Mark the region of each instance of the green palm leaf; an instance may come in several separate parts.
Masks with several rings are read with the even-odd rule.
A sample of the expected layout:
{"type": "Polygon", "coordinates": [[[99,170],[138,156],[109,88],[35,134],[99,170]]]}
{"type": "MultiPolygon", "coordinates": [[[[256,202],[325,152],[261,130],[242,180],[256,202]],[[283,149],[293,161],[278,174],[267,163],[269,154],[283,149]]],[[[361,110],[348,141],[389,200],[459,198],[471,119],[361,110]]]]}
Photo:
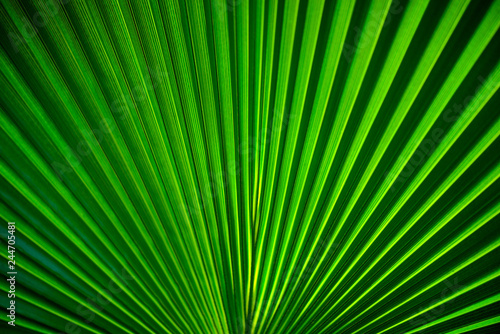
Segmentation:
{"type": "Polygon", "coordinates": [[[8,333],[494,333],[500,329],[500,110],[500,0],[343,1],[313,0],[268,1],[230,0],[110,0],[1,0],[0,5],[0,134],[0,216],[2,220],[2,274],[5,279],[1,295],[3,330],[8,333]]]}

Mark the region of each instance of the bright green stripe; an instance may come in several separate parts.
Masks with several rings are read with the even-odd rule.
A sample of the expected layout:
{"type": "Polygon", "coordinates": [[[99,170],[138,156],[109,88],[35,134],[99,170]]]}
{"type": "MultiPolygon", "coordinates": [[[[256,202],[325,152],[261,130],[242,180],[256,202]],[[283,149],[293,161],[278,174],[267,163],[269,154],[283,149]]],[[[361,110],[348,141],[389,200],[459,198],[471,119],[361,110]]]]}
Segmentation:
{"type": "Polygon", "coordinates": [[[454,318],[477,310],[483,307],[487,306],[496,302],[500,301],[500,293],[494,296],[465,308],[451,314],[445,317],[443,317],[436,321],[434,321],[424,326],[415,329],[407,333],[412,333],[426,329],[443,322],[454,318]]]}
{"type": "Polygon", "coordinates": [[[466,326],[459,329],[447,332],[446,334],[456,334],[465,333],[475,329],[478,329],[492,325],[498,324],[500,321],[500,316],[485,320],[466,326]]]}

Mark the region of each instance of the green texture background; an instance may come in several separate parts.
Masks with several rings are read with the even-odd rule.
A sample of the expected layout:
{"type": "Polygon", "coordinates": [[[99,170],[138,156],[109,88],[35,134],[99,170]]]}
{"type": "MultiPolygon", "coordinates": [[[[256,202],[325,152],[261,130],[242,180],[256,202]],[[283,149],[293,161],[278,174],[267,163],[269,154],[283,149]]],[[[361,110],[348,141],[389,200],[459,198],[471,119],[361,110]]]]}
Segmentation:
{"type": "Polygon", "coordinates": [[[500,0],[361,0],[0,0],[0,193],[2,289],[0,295],[2,333],[333,333],[500,333],[500,0]],[[16,327],[7,325],[7,222],[16,222],[16,327]]]}

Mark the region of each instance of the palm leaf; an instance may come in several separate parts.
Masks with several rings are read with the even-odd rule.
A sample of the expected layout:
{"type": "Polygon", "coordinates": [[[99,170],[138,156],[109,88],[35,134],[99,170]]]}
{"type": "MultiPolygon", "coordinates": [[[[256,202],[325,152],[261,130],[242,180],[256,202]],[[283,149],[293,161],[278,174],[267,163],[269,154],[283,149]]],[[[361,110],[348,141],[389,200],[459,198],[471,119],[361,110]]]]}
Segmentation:
{"type": "Polygon", "coordinates": [[[135,1],[1,0],[0,101],[1,160],[0,215],[2,219],[2,274],[6,280],[15,275],[15,288],[4,283],[0,299],[6,314],[1,318],[5,332],[94,333],[495,333],[500,327],[500,203],[500,93],[500,0],[342,1],[157,0],[135,1]],[[8,309],[15,300],[15,319],[8,309]]]}

